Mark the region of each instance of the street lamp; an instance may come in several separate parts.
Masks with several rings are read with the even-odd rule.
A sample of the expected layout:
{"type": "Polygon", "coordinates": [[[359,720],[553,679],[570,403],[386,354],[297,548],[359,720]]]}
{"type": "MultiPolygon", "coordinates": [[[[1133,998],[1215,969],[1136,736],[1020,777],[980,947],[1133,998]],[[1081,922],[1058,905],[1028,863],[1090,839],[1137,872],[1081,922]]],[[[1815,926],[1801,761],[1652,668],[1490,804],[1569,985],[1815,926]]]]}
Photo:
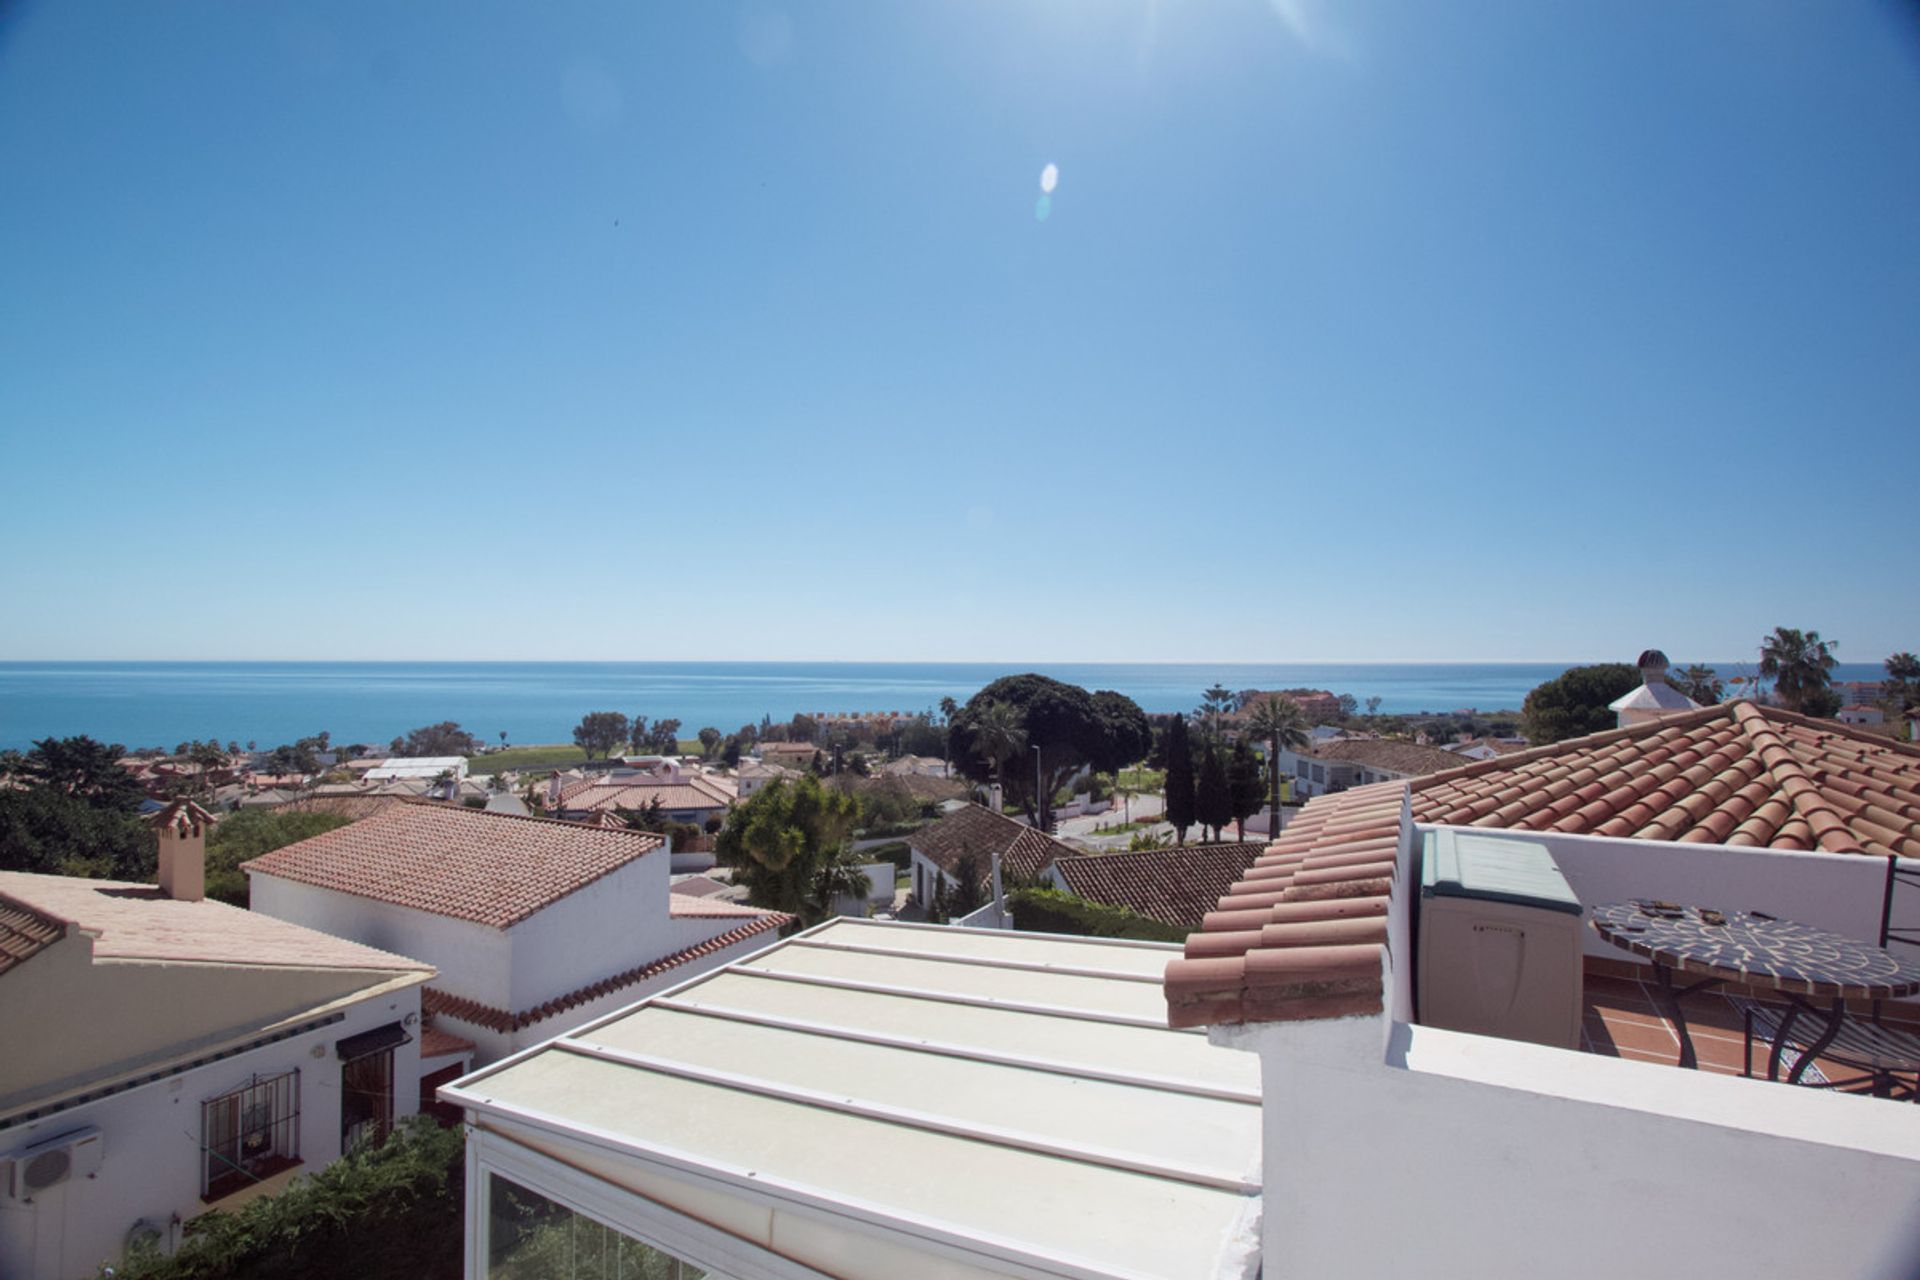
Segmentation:
{"type": "Polygon", "coordinates": [[[1040,744],[1033,744],[1031,748],[1034,754],[1035,762],[1036,811],[1040,829],[1044,832],[1049,831],[1050,825],[1047,820],[1047,797],[1042,790],[1042,757],[1040,744]]]}

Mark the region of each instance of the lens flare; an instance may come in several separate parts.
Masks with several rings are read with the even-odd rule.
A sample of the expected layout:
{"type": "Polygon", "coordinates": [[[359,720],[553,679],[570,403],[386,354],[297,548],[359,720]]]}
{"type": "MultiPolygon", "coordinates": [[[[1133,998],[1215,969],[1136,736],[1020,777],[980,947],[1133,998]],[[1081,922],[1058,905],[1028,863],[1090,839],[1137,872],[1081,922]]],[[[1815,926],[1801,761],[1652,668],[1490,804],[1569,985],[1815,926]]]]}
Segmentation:
{"type": "Polygon", "coordinates": [[[1044,222],[1049,218],[1051,210],[1051,196],[1041,195],[1036,203],[1034,215],[1037,221],[1044,222]]]}
{"type": "Polygon", "coordinates": [[[1049,162],[1040,173],[1040,188],[1043,194],[1049,196],[1054,192],[1058,182],[1059,174],[1057,165],[1049,162]]]}

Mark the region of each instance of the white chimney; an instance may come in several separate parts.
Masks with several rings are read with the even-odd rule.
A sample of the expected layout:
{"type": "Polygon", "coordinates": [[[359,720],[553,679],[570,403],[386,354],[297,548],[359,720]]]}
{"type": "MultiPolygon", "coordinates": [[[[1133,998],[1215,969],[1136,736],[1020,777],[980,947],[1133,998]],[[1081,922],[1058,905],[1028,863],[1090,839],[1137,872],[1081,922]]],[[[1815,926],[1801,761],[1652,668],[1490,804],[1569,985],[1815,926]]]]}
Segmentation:
{"type": "Polygon", "coordinates": [[[1658,719],[1664,716],[1699,709],[1699,705],[1668,682],[1669,661],[1662,651],[1650,648],[1641,654],[1637,662],[1643,681],[1641,686],[1609,704],[1609,709],[1616,711],[1617,726],[1622,728],[1658,719]]]}
{"type": "Polygon", "coordinates": [[[158,881],[163,894],[177,901],[196,902],[205,897],[205,833],[214,820],[213,815],[191,800],[176,800],[151,816],[148,821],[155,829],[158,841],[158,881]]]}
{"type": "Polygon", "coordinates": [[[989,808],[996,814],[1004,812],[1003,791],[1001,785],[997,782],[990,785],[989,790],[989,808]]]}

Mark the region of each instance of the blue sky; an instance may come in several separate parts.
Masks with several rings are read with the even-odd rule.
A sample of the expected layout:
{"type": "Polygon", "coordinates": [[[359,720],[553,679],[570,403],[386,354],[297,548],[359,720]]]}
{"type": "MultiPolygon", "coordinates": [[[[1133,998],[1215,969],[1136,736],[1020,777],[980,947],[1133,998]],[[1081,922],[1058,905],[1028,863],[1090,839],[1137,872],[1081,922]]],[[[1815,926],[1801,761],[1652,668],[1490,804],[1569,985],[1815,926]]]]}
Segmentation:
{"type": "Polygon", "coordinates": [[[1920,645],[1913,561],[1920,499],[1920,37],[1913,8],[1862,3],[1311,5],[1302,0],[822,0],[805,3],[29,3],[0,6],[0,658],[655,658],[1304,661],[1629,658],[1643,646],[1737,658],[1774,624],[1817,628],[1855,662],[1920,645]],[[1042,220],[1039,178],[1049,163],[1060,179],[1042,220]]]}

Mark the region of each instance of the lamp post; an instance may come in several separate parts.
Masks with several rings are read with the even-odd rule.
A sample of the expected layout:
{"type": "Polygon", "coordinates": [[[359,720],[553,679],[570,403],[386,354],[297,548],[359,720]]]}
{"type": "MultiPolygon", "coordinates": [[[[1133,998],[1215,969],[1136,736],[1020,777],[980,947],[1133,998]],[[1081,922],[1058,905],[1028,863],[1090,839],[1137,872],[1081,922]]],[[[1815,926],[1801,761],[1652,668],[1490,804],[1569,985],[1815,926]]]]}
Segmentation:
{"type": "Polygon", "coordinates": [[[1044,832],[1049,832],[1050,825],[1047,819],[1048,810],[1047,797],[1042,788],[1042,756],[1040,744],[1033,744],[1031,748],[1034,754],[1035,760],[1036,810],[1040,828],[1044,832]]]}

